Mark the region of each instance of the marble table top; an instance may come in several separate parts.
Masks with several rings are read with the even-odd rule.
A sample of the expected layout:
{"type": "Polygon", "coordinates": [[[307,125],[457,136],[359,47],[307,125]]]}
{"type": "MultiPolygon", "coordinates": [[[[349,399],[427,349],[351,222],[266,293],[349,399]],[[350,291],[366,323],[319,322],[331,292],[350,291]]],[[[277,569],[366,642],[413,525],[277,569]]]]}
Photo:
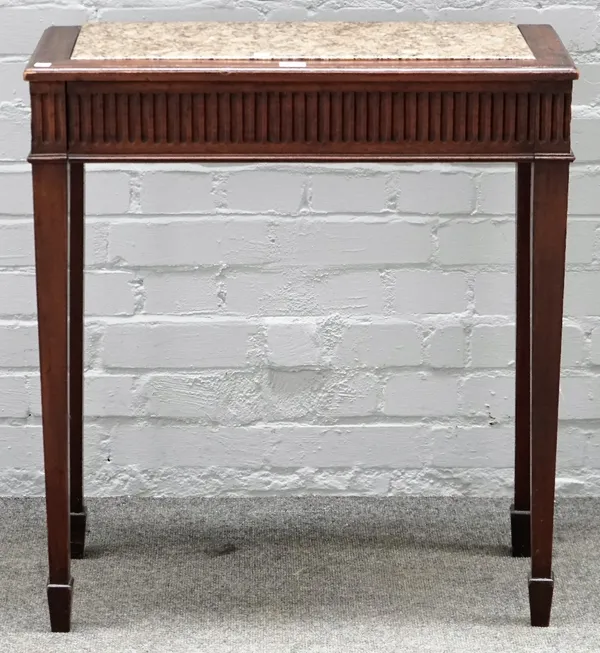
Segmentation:
{"type": "Polygon", "coordinates": [[[148,22],[144,23],[89,23],[82,27],[71,58],[81,60],[163,59],[172,60],[353,60],[459,59],[482,60],[535,59],[517,26],[507,23],[390,22],[386,23],[340,22],[177,22],[169,23],[148,22]]]}

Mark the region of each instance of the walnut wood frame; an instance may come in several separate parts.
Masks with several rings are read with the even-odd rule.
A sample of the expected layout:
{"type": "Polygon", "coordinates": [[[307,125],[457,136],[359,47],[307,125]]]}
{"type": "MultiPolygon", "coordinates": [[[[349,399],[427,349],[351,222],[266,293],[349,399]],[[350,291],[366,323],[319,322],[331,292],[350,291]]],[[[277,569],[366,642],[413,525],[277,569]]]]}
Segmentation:
{"type": "Polygon", "coordinates": [[[69,60],[80,27],[53,27],[46,30],[26,70],[31,92],[33,189],[50,577],[48,593],[52,630],[70,630],[72,583],[69,558],[83,555],[86,519],[82,475],[82,391],[84,171],[85,162],[210,160],[295,161],[500,161],[516,163],[516,203],[517,273],[515,498],[511,509],[512,555],[532,555],[529,589],[531,625],[549,624],[553,588],[552,550],[559,378],[569,163],[573,160],[570,143],[571,82],[578,77],[575,66],[551,26],[519,26],[536,60],[476,61],[310,61],[306,68],[280,68],[277,62],[193,61],[83,61],[69,60]]]}

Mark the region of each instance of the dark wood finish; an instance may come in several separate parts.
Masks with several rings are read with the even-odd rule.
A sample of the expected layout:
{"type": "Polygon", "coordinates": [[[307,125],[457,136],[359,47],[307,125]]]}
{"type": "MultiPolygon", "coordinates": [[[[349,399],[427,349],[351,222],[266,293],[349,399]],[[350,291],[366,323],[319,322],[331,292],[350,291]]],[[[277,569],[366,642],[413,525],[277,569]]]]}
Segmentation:
{"type": "Polygon", "coordinates": [[[531,618],[531,625],[545,627],[549,626],[554,584],[554,580],[552,576],[551,578],[530,578],[528,587],[529,591],[529,595],[531,618]]]}
{"type": "Polygon", "coordinates": [[[42,83],[31,85],[31,118],[32,152],[39,154],[57,154],[66,152],[67,144],[66,107],[65,84],[51,84],[42,83]]]}
{"type": "Polygon", "coordinates": [[[69,630],[72,587],[69,550],[74,558],[83,553],[86,519],[83,497],[82,451],[83,303],[83,162],[90,161],[487,161],[517,162],[517,360],[515,445],[515,498],[511,513],[513,554],[532,554],[532,573],[529,587],[532,625],[548,625],[552,593],[552,535],[568,166],[573,157],[570,148],[571,88],[578,71],[552,28],[546,25],[519,26],[536,59],[532,61],[309,61],[305,68],[280,68],[277,61],[70,61],[80,27],[51,27],[45,33],[25,72],[32,94],[32,141],[37,277],[50,572],[48,592],[52,630],[69,630]],[[68,169],[71,173],[70,272],[67,259],[68,169]],[[67,303],[67,277],[71,286],[67,303]]]}
{"type": "Polygon", "coordinates": [[[70,157],[83,161],[152,160],[272,160],[473,160],[531,160],[535,157],[570,157],[570,113],[572,80],[578,75],[572,61],[550,26],[520,26],[537,60],[473,61],[310,61],[304,69],[279,68],[277,61],[72,61],[68,59],[80,28],[49,28],[26,70],[37,106],[53,105],[58,117],[67,101],[68,128],[61,121],[33,119],[32,158],[66,148],[70,157]]]}
{"type": "Polygon", "coordinates": [[[87,510],[84,504],[80,512],[75,512],[71,508],[70,519],[70,543],[71,559],[80,559],[84,557],[85,547],[85,542],[87,523],[87,510]]]}
{"type": "Polygon", "coordinates": [[[519,28],[532,52],[536,58],[536,62],[543,66],[558,69],[570,69],[572,73],[575,68],[572,59],[554,30],[550,25],[521,25],[519,28]]]}
{"type": "MultiPolygon", "coordinates": [[[[516,510],[514,502],[510,508],[511,542],[511,551],[513,557],[529,557],[531,554],[531,514],[530,510],[516,510]]],[[[529,468],[526,472],[529,473],[529,468]]]]}
{"type": "Polygon", "coordinates": [[[27,66],[25,74],[26,81],[165,82],[169,83],[189,81],[195,83],[226,81],[259,83],[274,82],[315,82],[329,84],[339,82],[440,82],[465,80],[478,82],[569,81],[577,78],[577,69],[551,25],[519,25],[520,29],[536,60],[435,60],[309,61],[306,68],[281,68],[277,61],[229,61],[171,60],[124,60],[86,61],[69,59],[80,27],[49,27],[42,39],[43,47],[34,53],[27,66]],[[38,68],[35,63],[52,63],[50,67],[38,68]],[[58,30],[62,30],[60,35],[54,34],[58,30]]]}
{"type": "MultiPolygon", "coordinates": [[[[532,287],[532,303],[531,468],[531,574],[532,582],[552,579],[552,551],[560,369],[565,255],[568,200],[569,163],[565,161],[539,161],[534,164],[533,176],[532,287]]],[[[551,605],[551,592],[536,592],[530,594],[532,625],[548,625],[551,605]]]]}
{"type": "Polygon", "coordinates": [[[519,163],[516,167],[516,376],[515,399],[515,467],[514,502],[511,508],[511,526],[512,554],[516,557],[529,556],[531,551],[530,510],[530,467],[531,401],[530,389],[531,377],[530,359],[531,343],[531,288],[531,195],[532,167],[531,163],[519,163]]]}
{"type": "Polygon", "coordinates": [[[121,83],[69,83],[66,88],[69,115],[68,146],[70,154],[81,156],[170,156],[175,152],[180,156],[199,155],[218,158],[277,156],[285,158],[295,155],[314,158],[335,156],[368,160],[374,155],[403,160],[430,155],[438,160],[463,154],[468,146],[469,155],[482,157],[534,153],[570,154],[570,83],[533,86],[529,83],[500,87],[496,84],[436,84],[407,82],[399,84],[338,84],[333,91],[316,85],[266,83],[261,85],[215,82],[199,88],[197,84],[177,84],[121,83]]]}
{"type": "Polygon", "coordinates": [[[26,79],[45,68],[36,67],[36,64],[42,64],[51,63],[55,66],[60,66],[59,62],[68,63],[76,42],[80,30],[80,26],[52,26],[45,30],[27,66],[25,74],[26,79]]]}
{"type": "Polygon", "coordinates": [[[71,578],[68,584],[64,585],[54,584],[48,584],[47,590],[51,627],[52,632],[70,632],[71,624],[72,597],[73,591],[73,579],[71,578]]]}
{"type": "Polygon", "coordinates": [[[83,558],[86,524],[86,512],[83,497],[83,344],[84,284],[84,164],[76,162],[70,164],[69,278],[69,309],[70,313],[69,328],[69,390],[70,412],[70,474],[71,548],[71,558],[83,558]]]}
{"type": "Polygon", "coordinates": [[[68,166],[65,160],[33,163],[33,190],[37,294],[44,444],[49,565],[49,580],[48,593],[52,630],[68,630],[71,599],[69,481],[69,448],[67,348],[68,300],[67,296],[68,190],[68,166]]]}

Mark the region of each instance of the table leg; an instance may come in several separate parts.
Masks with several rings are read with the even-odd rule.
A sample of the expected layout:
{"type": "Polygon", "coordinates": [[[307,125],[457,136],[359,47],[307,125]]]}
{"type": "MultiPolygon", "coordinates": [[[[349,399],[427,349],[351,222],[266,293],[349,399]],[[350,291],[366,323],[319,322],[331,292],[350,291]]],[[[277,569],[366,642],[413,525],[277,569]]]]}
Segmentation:
{"type": "Polygon", "coordinates": [[[87,518],[83,495],[83,325],[84,303],[84,163],[70,163],[70,205],[69,242],[70,246],[69,259],[70,271],[69,276],[70,288],[69,359],[69,401],[70,423],[70,473],[71,495],[70,504],[71,536],[70,546],[72,558],[82,558],[84,553],[86,524],[87,518]]]}
{"type": "Polygon", "coordinates": [[[517,163],[516,170],[516,372],[515,395],[515,458],[514,501],[511,507],[511,533],[512,555],[516,557],[530,556],[531,533],[530,528],[530,425],[531,411],[530,392],[531,370],[530,364],[531,346],[531,317],[530,313],[531,281],[531,186],[532,163],[517,163]]]}
{"type": "Polygon", "coordinates": [[[532,358],[531,489],[531,573],[529,585],[531,624],[535,626],[549,626],[553,589],[552,556],[555,482],[562,323],[569,170],[569,162],[543,160],[535,162],[533,175],[532,326],[532,358]]]}
{"type": "Polygon", "coordinates": [[[48,598],[52,631],[65,632],[70,630],[72,582],[70,566],[69,449],[67,349],[68,271],[68,170],[66,161],[33,162],[33,190],[37,296],[42,402],[42,413],[46,491],[49,567],[48,598]]]}

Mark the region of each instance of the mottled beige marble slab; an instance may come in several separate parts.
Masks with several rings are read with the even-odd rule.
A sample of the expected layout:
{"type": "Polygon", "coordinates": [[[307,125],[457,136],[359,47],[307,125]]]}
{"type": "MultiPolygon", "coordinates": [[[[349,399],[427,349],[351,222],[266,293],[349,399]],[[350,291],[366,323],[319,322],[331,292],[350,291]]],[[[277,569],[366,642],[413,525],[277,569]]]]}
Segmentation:
{"type": "Polygon", "coordinates": [[[280,23],[270,22],[188,22],[170,23],[149,22],[145,23],[91,23],[83,26],[72,55],[72,59],[102,60],[139,59],[214,60],[333,60],[470,59],[535,59],[517,26],[506,23],[459,23],[425,22],[421,23],[297,22],[280,23]]]}

